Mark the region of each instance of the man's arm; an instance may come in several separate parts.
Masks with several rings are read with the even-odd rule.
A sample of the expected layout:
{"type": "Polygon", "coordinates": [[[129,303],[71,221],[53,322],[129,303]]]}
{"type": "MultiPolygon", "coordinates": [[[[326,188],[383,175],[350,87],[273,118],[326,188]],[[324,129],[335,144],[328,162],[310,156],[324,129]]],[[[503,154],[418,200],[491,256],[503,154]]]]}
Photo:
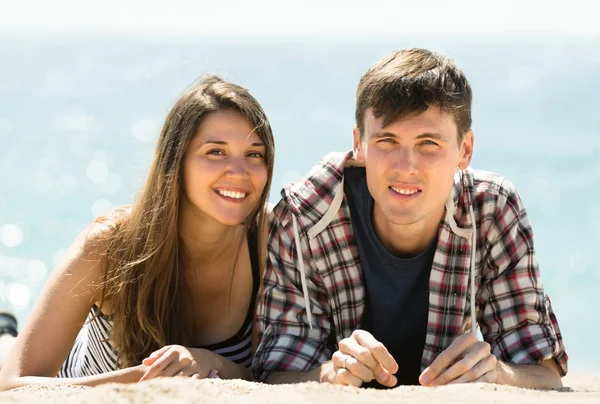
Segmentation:
{"type": "Polygon", "coordinates": [[[481,291],[478,302],[480,309],[478,320],[484,340],[491,344],[491,352],[504,364],[499,365],[500,380],[506,384],[522,383],[539,386],[557,386],[555,370],[560,377],[567,373],[567,357],[562,340],[562,336],[549,299],[544,293],[534,247],[532,228],[525,209],[519,195],[513,185],[505,180],[500,189],[492,222],[485,236],[486,247],[481,268],[481,291]]]}
{"type": "Polygon", "coordinates": [[[331,360],[310,371],[303,372],[299,371],[275,372],[271,372],[266,378],[265,382],[271,384],[289,384],[313,381],[320,382],[330,382],[334,379],[328,374],[333,372],[333,366],[331,360]]]}
{"type": "Polygon", "coordinates": [[[560,373],[555,359],[549,359],[539,364],[525,365],[512,365],[499,361],[497,364],[497,381],[496,383],[531,389],[553,389],[562,387],[562,383],[560,373]]]}
{"type": "MultiPolygon", "coordinates": [[[[257,312],[256,327],[259,343],[252,364],[252,371],[256,380],[274,382],[282,378],[275,375],[281,371],[298,373],[310,370],[330,359],[331,353],[325,346],[332,328],[326,291],[323,291],[316,272],[312,267],[311,257],[304,234],[299,231],[303,251],[297,252],[292,223],[291,214],[284,203],[280,202],[273,212],[270,225],[267,261],[263,281],[263,292],[260,297],[257,312]],[[306,298],[302,291],[302,277],[296,266],[301,253],[304,257],[307,291],[306,298]],[[307,319],[307,304],[310,304],[312,311],[312,328],[307,319]],[[265,379],[272,372],[273,378],[265,379]]],[[[284,379],[293,381],[295,376],[285,376],[284,379]]]]}
{"type": "Polygon", "coordinates": [[[531,226],[519,195],[510,182],[505,181],[500,188],[497,195],[487,195],[483,201],[481,222],[487,229],[482,228],[485,245],[482,253],[480,290],[477,302],[479,307],[478,320],[485,341],[479,341],[473,333],[462,334],[424,370],[419,379],[420,383],[427,386],[435,386],[453,383],[486,382],[529,388],[556,388],[562,385],[560,378],[567,371],[567,359],[557,321],[551,308],[550,301],[544,294],[535,253],[531,226]]]}
{"type": "Polygon", "coordinates": [[[450,347],[443,351],[421,375],[419,380],[422,385],[432,387],[450,384],[480,382],[502,384],[531,389],[548,389],[562,387],[560,375],[555,359],[550,359],[538,364],[526,364],[520,365],[510,364],[500,361],[492,354],[490,345],[477,339],[476,335],[468,333],[457,338],[450,347]]]}

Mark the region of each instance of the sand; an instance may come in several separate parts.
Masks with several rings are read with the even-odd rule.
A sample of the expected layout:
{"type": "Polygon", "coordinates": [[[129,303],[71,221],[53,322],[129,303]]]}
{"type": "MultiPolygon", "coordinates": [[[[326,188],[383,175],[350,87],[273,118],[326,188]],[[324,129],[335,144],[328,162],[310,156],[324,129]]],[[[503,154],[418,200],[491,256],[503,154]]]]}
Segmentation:
{"type": "Polygon", "coordinates": [[[76,386],[30,387],[21,388],[0,394],[0,403],[164,403],[227,404],[240,403],[306,404],[310,403],[321,404],[337,402],[347,404],[423,403],[428,402],[461,403],[461,404],[478,402],[485,403],[525,402],[530,403],[600,403],[600,373],[572,373],[563,379],[564,388],[557,391],[539,391],[487,384],[473,384],[446,386],[437,388],[411,387],[400,387],[389,390],[359,389],[311,382],[302,384],[273,386],[236,380],[217,380],[213,379],[199,380],[175,378],[157,379],[140,384],[110,384],[92,388],[76,386]]]}

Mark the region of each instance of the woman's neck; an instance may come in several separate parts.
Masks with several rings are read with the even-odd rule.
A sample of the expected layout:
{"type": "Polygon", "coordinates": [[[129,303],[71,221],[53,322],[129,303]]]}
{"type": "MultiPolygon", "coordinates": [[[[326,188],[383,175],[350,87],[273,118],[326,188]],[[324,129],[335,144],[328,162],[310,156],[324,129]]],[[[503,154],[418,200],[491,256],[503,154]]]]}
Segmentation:
{"type": "Polygon", "coordinates": [[[187,210],[183,210],[180,215],[179,222],[179,235],[195,267],[199,265],[205,266],[212,263],[220,261],[225,258],[229,259],[231,255],[237,252],[245,235],[245,226],[242,224],[234,226],[225,225],[205,215],[187,210]]]}

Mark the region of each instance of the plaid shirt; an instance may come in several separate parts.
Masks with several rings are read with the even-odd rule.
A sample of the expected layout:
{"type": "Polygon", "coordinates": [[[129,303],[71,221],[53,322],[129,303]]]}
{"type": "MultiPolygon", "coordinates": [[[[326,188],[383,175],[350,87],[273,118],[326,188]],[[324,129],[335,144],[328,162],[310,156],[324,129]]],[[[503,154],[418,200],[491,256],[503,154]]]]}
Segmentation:
{"type": "MultiPolygon", "coordinates": [[[[471,318],[469,281],[472,241],[455,233],[456,228],[467,228],[473,225],[470,210],[472,206],[476,232],[475,271],[475,315],[483,337],[491,346],[492,353],[501,360],[513,364],[534,364],[554,357],[563,376],[567,371],[567,358],[558,324],[549,300],[544,294],[533,243],[532,229],[522,202],[512,183],[496,174],[468,169],[456,173],[450,203],[454,202],[454,223],[450,223],[447,215],[441,224],[429,282],[429,312],[425,345],[422,357],[423,370],[461,334],[470,330],[471,318]]],[[[365,305],[365,293],[359,254],[351,222],[350,211],[343,190],[343,171],[346,164],[351,162],[351,153],[331,153],[323,158],[301,181],[283,188],[282,199],[274,209],[269,232],[268,255],[263,284],[264,291],[258,307],[257,326],[260,342],[251,367],[256,379],[263,381],[271,371],[308,371],[329,360],[338,342],[360,327],[365,305]],[[305,277],[298,268],[299,261],[294,229],[299,234],[305,277]],[[307,291],[308,307],[302,288],[307,291]]]]}

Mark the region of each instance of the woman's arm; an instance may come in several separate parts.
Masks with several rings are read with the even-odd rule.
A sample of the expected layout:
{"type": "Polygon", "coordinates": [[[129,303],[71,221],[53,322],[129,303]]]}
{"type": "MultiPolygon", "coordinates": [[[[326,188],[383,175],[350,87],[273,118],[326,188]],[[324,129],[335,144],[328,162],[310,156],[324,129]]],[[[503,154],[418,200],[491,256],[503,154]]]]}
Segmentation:
{"type": "Polygon", "coordinates": [[[62,378],[42,376],[21,376],[10,379],[6,383],[3,377],[0,386],[1,391],[7,390],[23,386],[32,385],[57,385],[61,384],[93,386],[108,383],[137,383],[147,370],[147,366],[142,365],[132,367],[86,377],[68,378],[62,378]]]}
{"type": "MultiPolygon", "coordinates": [[[[170,345],[153,352],[148,358],[144,359],[143,364],[149,367],[140,381],[148,380],[158,376],[175,376],[179,374],[190,377],[201,378],[206,378],[212,370],[216,370],[218,375],[222,379],[236,379],[253,380],[250,369],[237,364],[219,355],[205,349],[193,348],[187,348],[180,345],[170,345]]],[[[272,218],[273,205],[268,202],[265,206],[264,216],[265,220],[258,222],[258,239],[260,270],[259,296],[261,295],[263,270],[266,259],[267,246],[269,226],[272,218]]],[[[252,354],[256,350],[259,341],[253,321],[252,334],[252,354]]]]}
{"type": "Polygon", "coordinates": [[[214,368],[217,372],[218,376],[222,379],[241,379],[249,381],[253,381],[254,380],[250,369],[237,364],[227,359],[220,355],[210,352],[216,356],[216,365],[214,368]]]}
{"type": "Polygon", "coordinates": [[[131,368],[91,377],[66,379],[57,379],[56,375],[73,346],[75,340],[93,304],[100,300],[105,267],[104,254],[107,246],[101,240],[110,230],[106,225],[94,224],[84,230],[70,248],[65,257],[52,273],[45,286],[39,299],[31,313],[27,322],[18,337],[0,372],[0,391],[31,384],[75,384],[94,385],[107,382],[117,382],[138,381],[146,368],[131,368]]]}

